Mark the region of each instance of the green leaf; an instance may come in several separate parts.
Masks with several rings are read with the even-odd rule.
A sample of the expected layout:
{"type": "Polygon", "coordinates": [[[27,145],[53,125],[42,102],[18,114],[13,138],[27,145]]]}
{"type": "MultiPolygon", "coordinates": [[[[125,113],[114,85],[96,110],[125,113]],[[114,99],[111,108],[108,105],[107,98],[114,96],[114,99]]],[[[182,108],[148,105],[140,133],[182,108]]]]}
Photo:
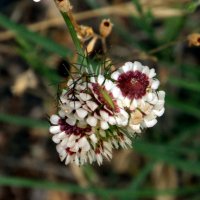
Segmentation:
{"type": "Polygon", "coordinates": [[[177,133],[175,137],[168,143],[175,146],[183,142],[188,140],[189,138],[193,137],[197,134],[199,133],[200,128],[200,124],[198,123],[196,124],[195,124],[186,128],[187,127],[182,127],[183,130],[179,133],[177,133]]]}
{"type": "Polygon", "coordinates": [[[0,12],[0,25],[9,30],[15,33],[20,37],[24,38],[37,44],[43,47],[47,50],[51,52],[56,53],[61,56],[61,57],[66,58],[66,56],[70,56],[72,55],[70,50],[67,48],[58,44],[55,42],[49,39],[29,30],[22,25],[16,23],[12,21],[2,14],[0,12]]]}
{"type": "Polygon", "coordinates": [[[48,122],[46,121],[42,121],[34,119],[28,118],[29,117],[24,117],[16,115],[11,115],[4,113],[0,113],[0,121],[4,123],[13,124],[21,126],[30,127],[43,128],[47,129],[49,126],[48,122]]]}
{"type": "Polygon", "coordinates": [[[140,0],[132,0],[132,2],[135,6],[139,14],[142,15],[143,14],[143,10],[141,5],[139,1],[140,0]]]}
{"type": "Polygon", "coordinates": [[[195,12],[195,11],[198,7],[200,4],[200,0],[194,0],[190,2],[189,2],[187,6],[187,10],[192,13],[195,12]]]}
{"type": "MultiPolygon", "coordinates": [[[[186,149],[185,149],[180,146],[175,146],[177,147],[171,146],[166,146],[159,144],[152,144],[145,142],[135,142],[133,146],[134,146],[135,151],[139,152],[140,153],[157,161],[160,161],[164,163],[169,164],[176,167],[178,169],[180,169],[189,173],[197,175],[200,175],[200,162],[199,162],[195,160],[187,160],[180,158],[178,153],[183,153],[189,150],[188,148],[186,149]],[[176,152],[179,151],[181,152],[176,152]]],[[[194,149],[194,152],[196,152],[196,149],[194,149]]]]}
{"type": "Polygon", "coordinates": [[[172,107],[179,110],[180,111],[184,113],[185,113],[189,114],[198,118],[200,118],[200,111],[199,107],[192,105],[186,102],[184,102],[180,100],[176,99],[168,94],[167,96],[166,94],[166,102],[167,106],[172,107]]]}
{"type": "Polygon", "coordinates": [[[180,31],[184,25],[185,19],[186,18],[180,17],[172,17],[167,19],[166,18],[165,25],[165,31],[164,35],[162,39],[163,43],[165,43],[176,40],[179,35],[180,31]]]}
{"type": "Polygon", "coordinates": [[[166,196],[164,195],[181,196],[198,193],[200,189],[200,185],[191,186],[187,187],[183,187],[178,189],[156,190],[151,188],[145,188],[141,190],[135,191],[130,189],[122,188],[110,189],[106,188],[106,189],[98,187],[84,188],[81,187],[77,185],[51,182],[40,180],[27,179],[23,178],[15,177],[4,176],[0,176],[0,185],[5,186],[23,187],[28,188],[38,188],[48,190],[52,190],[63,191],[74,194],[85,194],[92,193],[97,195],[101,197],[115,197],[119,198],[124,197],[127,199],[131,199],[134,197],[138,199],[146,197],[147,198],[151,197],[155,197],[159,195],[166,196]]]}
{"type": "Polygon", "coordinates": [[[170,77],[168,81],[170,84],[186,89],[193,91],[200,92],[200,82],[192,82],[188,80],[181,79],[173,77],[170,77]]]}
{"type": "Polygon", "coordinates": [[[139,188],[142,184],[153,168],[155,164],[155,162],[150,162],[146,164],[143,168],[144,169],[141,169],[140,173],[135,177],[131,183],[130,182],[129,188],[133,190],[137,190],[137,188],[139,188]]]}
{"type": "Polygon", "coordinates": [[[19,53],[34,70],[42,77],[44,77],[52,84],[57,86],[61,81],[61,77],[57,74],[56,70],[52,69],[48,66],[47,66],[44,61],[45,59],[43,54],[38,52],[34,45],[32,45],[25,40],[21,38],[17,38],[17,41],[21,47],[21,48],[18,49],[19,53]],[[39,54],[40,56],[37,55],[39,54]]]}

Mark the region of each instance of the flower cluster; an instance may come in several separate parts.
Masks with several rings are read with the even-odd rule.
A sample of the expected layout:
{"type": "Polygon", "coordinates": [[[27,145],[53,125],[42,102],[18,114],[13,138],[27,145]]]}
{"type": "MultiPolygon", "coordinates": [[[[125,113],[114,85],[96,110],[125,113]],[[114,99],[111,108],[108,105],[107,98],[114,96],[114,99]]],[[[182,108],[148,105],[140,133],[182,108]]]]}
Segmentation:
{"type": "Polygon", "coordinates": [[[134,63],[130,62],[126,63],[116,71],[106,76],[99,74],[99,75],[84,77],[80,76],[69,80],[66,87],[60,96],[59,111],[57,115],[52,115],[50,119],[51,124],[50,131],[53,135],[52,140],[57,144],[57,148],[61,161],[65,161],[65,164],[74,163],[77,165],[82,165],[88,162],[91,163],[96,162],[101,165],[104,157],[109,160],[112,158],[112,150],[120,147],[125,148],[131,147],[132,143],[130,138],[136,133],[140,133],[143,129],[154,126],[157,122],[157,117],[163,115],[164,111],[164,105],[165,91],[157,91],[160,82],[155,78],[155,70],[143,65],[136,61],[134,63]]]}

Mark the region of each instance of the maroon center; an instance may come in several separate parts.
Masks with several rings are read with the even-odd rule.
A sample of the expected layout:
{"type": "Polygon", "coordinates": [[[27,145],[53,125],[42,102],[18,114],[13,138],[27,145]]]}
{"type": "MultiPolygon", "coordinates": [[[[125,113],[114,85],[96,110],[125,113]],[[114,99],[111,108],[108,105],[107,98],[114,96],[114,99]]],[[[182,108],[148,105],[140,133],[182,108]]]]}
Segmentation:
{"type": "Polygon", "coordinates": [[[139,99],[143,97],[146,93],[147,88],[149,84],[149,79],[146,74],[143,73],[139,71],[129,71],[125,73],[122,73],[119,77],[117,81],[117,85],[120,89],[124,97],[128,97],[130,99],[139,99]]]}
{"type": "Polygon", "coordinates": [[[66,118],[64,119],[60,119],[58,125],[59,123],[61,131],[66,131],[64,132],[68,135],[72,135],[71,134],[84,136],[84,135],[92,130],[90,126],[88,126],[85,128],[81,128],[76,125],[72,126],[67,123],[66,123],[65,119],[66,120],[66,118]]]}

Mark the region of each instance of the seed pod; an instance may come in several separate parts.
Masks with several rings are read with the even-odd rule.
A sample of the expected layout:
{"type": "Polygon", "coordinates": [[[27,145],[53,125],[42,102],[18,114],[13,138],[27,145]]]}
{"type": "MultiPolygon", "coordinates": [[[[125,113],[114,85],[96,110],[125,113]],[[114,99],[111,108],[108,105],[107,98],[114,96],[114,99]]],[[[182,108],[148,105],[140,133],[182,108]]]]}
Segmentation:
{"type": "Polygon", "coordinates": [[[99,28],[100,34],[101,36],[105,38],[109,36],[112,30],[113,25],[110,20],[111,19],[106,19],[102,20],[102,21],[99,28]]]}
{"type": "Polygon", "coordinates": [[[200,34],[198,33],[193,33],[189,35],[188,35],[187,39],[188,41],[188,45],[191,46],[200,46],[200,34]]]}
{"type": "Polygon", "coordinates": [[[70,0],[55,0],[55,2],[57,6],[61,12],[69,12],[67,11],[72,10],[72,7],[69,1],[70,0]]]}
{"type": "Polygon", "coordinates": [[[79,28],[79,32],[76,34],[78,34],[78,38],[83,42],[87,41],[89,39],[94,36],[94,32],[92,28],[88,26],[86,26],[80,25],[79,28]]]}

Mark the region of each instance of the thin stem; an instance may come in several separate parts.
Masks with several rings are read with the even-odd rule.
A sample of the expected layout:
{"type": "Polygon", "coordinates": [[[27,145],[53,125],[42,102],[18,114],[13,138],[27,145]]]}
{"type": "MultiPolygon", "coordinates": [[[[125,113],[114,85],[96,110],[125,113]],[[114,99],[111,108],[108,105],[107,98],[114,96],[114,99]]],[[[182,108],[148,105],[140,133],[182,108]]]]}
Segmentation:
{"type": "Polygon", "coordinates": [[[67,0],[59,0],[61,1],[55,0],[55,2],[60,12],[63,17],[66,24],[69,30],[71,37],[76,48],[78,54],[84,56],[84,52],[79,39],[78,40],[77,32],[79,31],[79,27],[74,18],[71,10],[72,8],[69,1],[67,0]]]}
{"type": "Polygon", "coordinates": [[[183,39],[176,41],[172,41],[166,44],[160,46],[149,51],[148,54],[154,54],[159,52],[165,49],[175,45],[181,42],[187,41],[185,40],[187,39],[183,39]]]}
{"type": "Polygon", "coordinates": [[[71,20],[68,14],[64,12],[61,12],[62,15],[68,28],[72,39],[76,48],[78,54],[80,55],[84,55],[84,51],[83,50],[79,39],[78,39],[76,31],[74,26],[71,21],[71,20]]]}

